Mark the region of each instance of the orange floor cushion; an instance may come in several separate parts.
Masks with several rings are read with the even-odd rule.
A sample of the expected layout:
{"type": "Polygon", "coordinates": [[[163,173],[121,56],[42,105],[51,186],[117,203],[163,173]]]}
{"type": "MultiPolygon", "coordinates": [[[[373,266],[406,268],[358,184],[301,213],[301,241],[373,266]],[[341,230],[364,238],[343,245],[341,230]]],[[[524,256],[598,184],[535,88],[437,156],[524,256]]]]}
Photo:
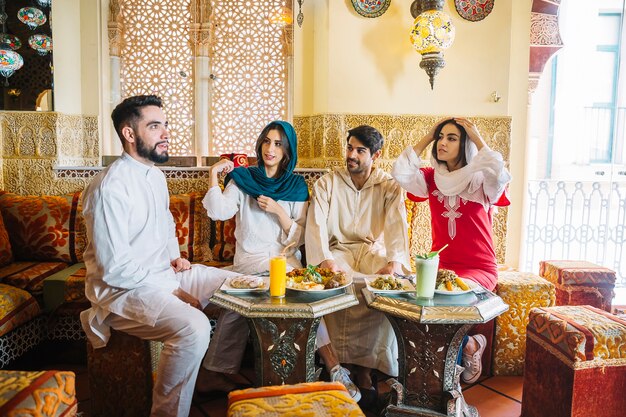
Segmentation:
{"type": "Polygon", "coordinates": [[[349,395],[346,389],[342,384],[335,382],[312,382],[290,385],[272,386],[233,391],[228,395],[228,417],[237,417],[259,416],[268,417],[287,416],[294,417],[325,416],[348,417],[364,417],[364,414],[356,403],[349,395]]]}

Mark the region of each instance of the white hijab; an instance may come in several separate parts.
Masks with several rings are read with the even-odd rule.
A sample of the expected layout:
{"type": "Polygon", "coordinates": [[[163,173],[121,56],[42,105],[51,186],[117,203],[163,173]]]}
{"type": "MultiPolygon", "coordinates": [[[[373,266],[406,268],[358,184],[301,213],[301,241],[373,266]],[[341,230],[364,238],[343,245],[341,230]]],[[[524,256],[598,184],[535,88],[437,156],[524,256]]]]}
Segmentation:
{"type": "Polygon", "coordinates": [[[471,163],[479,152],[476,146],[468,137],[465,142],[465,153],[467,164],[463,167],[454,171],[450,172],[447,167],[447,163],[438,163],[435,158],[431,155],[431,164],[434,168],[434,180],[437,187],[441,194],[454,200],[458,197],[481,204],[488,211],[490,204],[482,189],[484,178],[483,170],[485,169],[485,165],[480,163],[471,163]]]}

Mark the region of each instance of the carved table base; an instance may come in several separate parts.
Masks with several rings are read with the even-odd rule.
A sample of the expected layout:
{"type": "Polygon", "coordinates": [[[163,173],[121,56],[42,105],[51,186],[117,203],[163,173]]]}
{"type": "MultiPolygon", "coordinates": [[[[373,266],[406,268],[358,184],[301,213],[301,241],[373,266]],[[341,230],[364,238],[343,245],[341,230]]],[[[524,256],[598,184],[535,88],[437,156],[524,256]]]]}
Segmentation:
{"type": "Polygon", "coordinates": [[[248,323],[252,333],[255,355],[256,385],[261,386],[299,383],[303,382],[311,382],[315,380],[314,358],[315,348],[315,340],[320,318],[303,319],[263,318],[248,318],[248,323]]]}
{"type": "Polygon", "coordinates": [[[464,337],[472,326],[471,324],[424,324],[397,317],[387,314],[397,336],[400,375],[396,384],[392,384],[392,404],[387,407],[385,416],[422,416],[426,417],[443,416],[479,417],[477,409],[466,404],[462,394],[459,379],[463,368],[456,364],[458,353],[464,337]]]}

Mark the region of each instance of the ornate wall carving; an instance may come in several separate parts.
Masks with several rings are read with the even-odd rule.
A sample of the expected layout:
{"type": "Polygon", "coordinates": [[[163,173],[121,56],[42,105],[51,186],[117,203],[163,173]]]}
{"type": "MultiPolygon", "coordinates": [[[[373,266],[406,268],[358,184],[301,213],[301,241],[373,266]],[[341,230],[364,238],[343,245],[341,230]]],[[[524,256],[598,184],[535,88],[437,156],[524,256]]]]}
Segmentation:
{"type": "Polygon", "coordinates": [[[529,93],[534,92],[537,86],[540,77],[546,63],[554,53],[556,53],[563,45],[559,30],[559,17],[558,13],[560,5],[560,1],[550,0],[534,0],[532,5],[531,20],[530,47],[529,74],[529,93]]]}
{"type": "Polygon", "coordinates": [[[0,112],[0,132],[2,148],[2,188],[20,194],[62,194],[83,188],[89,181],[73,179],[69,181],[60,180],[54,175],[53,167],[59,165],[84,166],[99,166],[99,150],[97,117],[68,115],[52,112],[0,112]]]}

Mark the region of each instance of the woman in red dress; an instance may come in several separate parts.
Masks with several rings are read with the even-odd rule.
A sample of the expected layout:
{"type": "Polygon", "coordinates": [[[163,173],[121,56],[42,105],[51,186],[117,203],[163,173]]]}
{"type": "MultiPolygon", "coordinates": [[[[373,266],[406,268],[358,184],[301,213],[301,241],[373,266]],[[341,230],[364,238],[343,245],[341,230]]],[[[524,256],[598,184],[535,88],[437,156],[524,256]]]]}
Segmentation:
{"type": "MultiPolygon", "coordinates": [[[[451,118],[439,122],[416,145],[407,147],[394,164],[392,175],[409,194],[409,198],[418,201],[428,200],[431,213],[433,250],[449,245],[440,255],[440,268],[452,270],[458,275],[476,282],[489,290],[493,290],[497,282],[497,267],[492,232],[492,219],[494,206],[507,206],[509,202],[505,195],[505,189],[511,178],[500,153],[488,147],[474,124],[465,118],[451,118]],[[422,161],[419,156],[432,141],[431,167],[422,167],[422,161]]],[[[480,359],[487,341],[483,335],[474,335],[468,339],[463,348],[463,364],[466,368],[462,376],[463,381],[470,383],[478,379],[481,371],[480,359]]]]}

